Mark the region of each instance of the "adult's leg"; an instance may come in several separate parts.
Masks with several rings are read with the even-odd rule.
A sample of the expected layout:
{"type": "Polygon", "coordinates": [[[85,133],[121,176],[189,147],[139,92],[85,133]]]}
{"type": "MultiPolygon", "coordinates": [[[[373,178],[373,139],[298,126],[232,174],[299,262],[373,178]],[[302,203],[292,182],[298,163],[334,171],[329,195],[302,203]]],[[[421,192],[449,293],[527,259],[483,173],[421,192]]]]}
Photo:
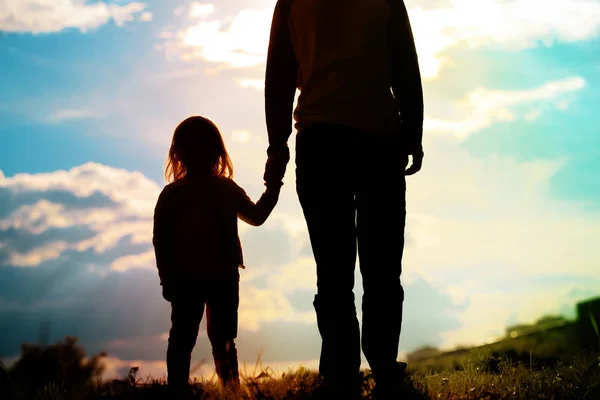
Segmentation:
{"type": "Polygon", "coordinates": [[[399,139],[381,136],[363,135],[359,152],[356,156],[359,169],[359,182],[356,195],[357,209],[358,250],[364,291],[362,307],[363,315],[362,349],[375,375],[383,375],[397,369],[398,346],[401,329],[404,293],[400,278],[402,267],[406,210],[405,192],[406,188],[404,172],[408,157],[401,155],[399,139]]]}
{"type": "Polygon", "coordinates": [[[317,269],[317,292],[314,301],[318,327],[322,340],[319,371],[325,380],[334,385],[338,383],[349,386],[350,382],[358,379],[360,368],[360,335],[353,290],[356,259],[356,239],[354,194],[352,186],[353,166],[348,157],[349,152],[352,147],[352,132],[339,127],[320,125],[298,133],[296,141],[296,167],[297,191],[307,225],[317,269]]]}
{"type": "Polygon", "coordinates": [[[207,333],[210,341],[217,374],[222,385],[236,388],[239,384],[239,371],[236,345],[234,340],[237,336],[239,297],[239,281],[236,279],[219,282],[212,282],[206,285],[207,298],[206,302],[207,306],[207,333]]]}
{"type": "Polygon", "coordinates": [[[172,310],[171,315],[171,321],[172,325],[169,334],[167,354],[168,385],[179,387],[184,387],[188,385],[191,359],[191,354],[196,342],[199,329],[199,325],[203,315],[204,307],[204,303],[201,298],[199,302],[198,296],[193,297],[191,288],[178,288],[178,292],[171,303],[172,310]]]}

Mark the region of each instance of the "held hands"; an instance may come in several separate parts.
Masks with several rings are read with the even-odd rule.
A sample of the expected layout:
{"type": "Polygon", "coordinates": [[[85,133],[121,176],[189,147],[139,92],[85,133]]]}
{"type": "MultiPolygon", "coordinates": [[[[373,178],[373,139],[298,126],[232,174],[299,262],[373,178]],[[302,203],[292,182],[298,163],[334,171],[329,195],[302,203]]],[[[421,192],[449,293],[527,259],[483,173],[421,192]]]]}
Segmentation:
{"type": "Polygon", "coordinates": [[[282,181],[285,174],[287,165],[290,159],[289,147],[285,143],[284,145],[276,146],[270,145],[267,151],[268,158],[265,167],[264,180],[266,185],[272,187],[279,187],[284,184],[282,181]]]}

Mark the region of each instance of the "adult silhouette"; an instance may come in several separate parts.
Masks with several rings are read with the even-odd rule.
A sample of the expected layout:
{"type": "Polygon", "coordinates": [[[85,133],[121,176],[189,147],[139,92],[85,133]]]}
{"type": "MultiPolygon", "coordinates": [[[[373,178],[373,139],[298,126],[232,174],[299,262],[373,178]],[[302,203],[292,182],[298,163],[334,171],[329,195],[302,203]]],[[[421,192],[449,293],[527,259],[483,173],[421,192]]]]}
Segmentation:
{"type": "Polygon", "coordinates": [[[363,282],[362,349],[374,375],[378,394],[382,399],[394,394],[407,364],[397,362],[404,293],[400,279],[404,244],[406,175],[411,175],[421,170],[422,160],[423,94],[419,67],[412,30],[403,0],[278,0],[274,9],[268,51],[265,84],[266,121],[269,139],[265,181],[281,181],[289,159],[288,139],[292,131],[292,114],[296,130],[296,188],[306,221],[317,269],[317,292],[314,303],[322,343],[319,370],[330,393],[329,398],[354,398],[359,395],[361,342],[353,289],[357,250],[363,282]],[[295,111],[293,105],[297,88],[301,91],[295,111]],[[407,170],[409,155],[413,160],[407,170]]]}

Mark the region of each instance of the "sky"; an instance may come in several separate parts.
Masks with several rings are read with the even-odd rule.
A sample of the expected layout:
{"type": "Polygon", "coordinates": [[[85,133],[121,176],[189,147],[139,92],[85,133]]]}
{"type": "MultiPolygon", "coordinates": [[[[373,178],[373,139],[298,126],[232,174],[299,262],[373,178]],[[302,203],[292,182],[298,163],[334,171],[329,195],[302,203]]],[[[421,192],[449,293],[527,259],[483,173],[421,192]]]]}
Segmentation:
{"type": "MultiPolygon", "coordinates": [[[[75,334],[89,353],[108,351],[107,376],[122,374],[132,365],[140,365],[140,374],[163,375],[170,307],[162,298],[151,242],[153,208],[164,183],[163,166],[174,127],[194,113],[212,118],[220,128],[235,167],[235,179],[255,201],[261,195],[267,140],[264,118],[263,85],[266,53],[274,0],[220,0],[216,2],[161,1],[3,0],[0,4],[0,346],[0,359],[17,358],[21,341],[36,342],[42,323],[50,322],[50,342],[75,334]]],[[[424,163],[422,172],[407,178],[407,237],[402,276],[407,298],[400,347],[402,355],[425,344],[444,348],[485,343],[502,335],[507,325],[533,322],[545,314],[561,314],[574,319],[576,302],[600,295],[600,252],[596,241],[600,234],[600,113],[600,0],[517,0],[406,0],[419,55],[425,94],[424,163]]],[[[263,364],[276,369],[317,366],[320,344],[312,303],[316,287],[315,267],[294,184],[294,166],[290,162],[280,200],[270,219],[260,228],[239,224],[247,269],[242,271],[238,345],[240,361],[251,371],[260,353],[263,364]]],[[[202,364],[195,374],[211,375],[213,365],[203,323],[192,362],[202,364]]],[[[360,306],[360,278],[357,273],[356,295],[360,306]]]]}

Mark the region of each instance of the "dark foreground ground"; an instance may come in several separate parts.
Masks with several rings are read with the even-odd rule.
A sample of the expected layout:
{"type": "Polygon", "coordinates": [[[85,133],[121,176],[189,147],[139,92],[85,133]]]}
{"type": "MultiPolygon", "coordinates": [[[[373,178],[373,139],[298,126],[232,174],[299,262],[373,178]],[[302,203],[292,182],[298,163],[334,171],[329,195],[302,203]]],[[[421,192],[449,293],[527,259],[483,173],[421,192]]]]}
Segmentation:
{"type": "MultiPolygon", "coordinates": [[[[505,358],[489,357],[471,360],[461,365],[460,370],[436,372],[417,366],[410,370],[405,383],[405,394],[401,399],[471,399],[475,400],[510,399],[589,399],[600,400],[600,357],[585,356],[550,366],[536,365],[535,360],[531,363],[516,363],[505,358]]],[[[148,379],[136,379],[134,369],[127,380],[108,382],[97,382],[68,389],[59,382],[48,382],[36,390],[14,381],[0,394],[0,398],[8,400],[17,399],[86,399],[170,399],[164,382],[148,379]]],[[[276,375],[266,368],[256,378],[244,377],[242,392],[237,398],[244,399],[320,399],[318,378],[314,373],[301,367],[286,374],[276,375]]],[[[196,382],[194,399],[227,399],[213,381],[196,382]]],[[[371,399],[372,380],[369,372],[364,372],[364,399],[371,399]]]]}

